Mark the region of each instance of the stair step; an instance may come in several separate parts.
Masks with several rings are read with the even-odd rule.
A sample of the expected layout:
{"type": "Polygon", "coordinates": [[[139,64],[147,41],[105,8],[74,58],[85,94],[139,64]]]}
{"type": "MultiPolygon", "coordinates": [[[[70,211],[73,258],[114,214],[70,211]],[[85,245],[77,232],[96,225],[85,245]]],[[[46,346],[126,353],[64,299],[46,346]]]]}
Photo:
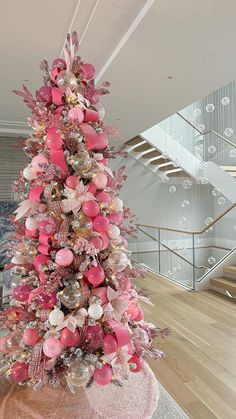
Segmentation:
{"type": "Polygon", "coordinates": [[[143,144],[139,146],[137,146],[134,150],[134,152],[140,153],[138,152],[146,151],[150,149],[151,150],[153,148],[150,144],[146,143],[147,144],[143,144]]]}
{"type": "Polygon", "coordinates": [[[234,265],[227,265],[229,266],[225,266],[223,269],[224,273],[227,273],[236,275],[236,266],[234,265]]]}
{"type": "Polygon", "coordinates": [[[221,166],[222,169],[228,172],[235,172],[236,170],[236,166],[221,166]]]}
{"type": "Polygon", "coordinates": [[[157,150],[152,150],[154,151],[150,151],[150,152],[145,154],[145,155],[142,157],[147,159],[160,156],[162,154],[157,150]]]}
{"type": "Polygon", "coordinates": [[[236,177],[236,172],[229,172],[227,171],[228,174],[232,177],[236,177]]]}
{"type": "Polygon", "coordinates": [[[214,277],[210,278],[210,285],[213,287],[215,287],[222,290],[223,291],[227,294],[227,290],[232,296],[236,296],[236,282],[235,280],[224,277],[214,277]]]}
{"type": "Polygon", "coordinates": [[[137,144],[142,141],[142,137],[141,139],[139,136],[135,136],[137,137],[134,137],[128,141],[127,140],[126,145],[130,146],[133,145],[137,144]]]}

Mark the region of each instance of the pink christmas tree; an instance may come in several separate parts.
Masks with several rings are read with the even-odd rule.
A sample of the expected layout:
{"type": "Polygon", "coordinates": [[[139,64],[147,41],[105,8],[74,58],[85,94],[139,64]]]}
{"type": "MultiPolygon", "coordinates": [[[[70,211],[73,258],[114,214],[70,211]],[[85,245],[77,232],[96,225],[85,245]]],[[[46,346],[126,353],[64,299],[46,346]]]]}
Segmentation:
{"type": "Polygon", "coordinates": [[[8,379],[21,384],[27,384],[37,389],[47,384],[68,387],[72,392],[78,387],[91,385],[93,381],[103,386],[111,382],[120,384],[130,371],[135,373],[141,370],[146,355],[160,359],[164,354],[153,346],[153,339],[159,335],[164,336],[166,332],[144,321],[140,302],[150,303],[143,290],[137,290],[131,281],[142,274],[142,269],[131,265],[130,254],[125,236],[135,232],[135,219],[130,210],[124,207],[118,193],[125,179],[123,167],[116,174],[108,168],[108,159],[124,151],[108,147],[108,137],[114,131],[103,123],[104,109],[99,102],[101,95],[108,93],[109,83],[105,82],[99,87],[95,87],[93,65],[82,61],[76,54],[78,49],[77,35],[73,33],[67,40],[64,50],[65,59],[57,58],[53,61],[51,69],[45,59],[41,65],[44,75],[44,85],[37,90],[35,99],[25,86],[15,93],[21,96],[32,112],[28,121],[33,130],[31,137],[23,142],[24,151],[32,159],[15,183],[15,191],[19,193],[20,201],[16,214],[10,218],[16,230],[9,247],[12,259],[8,267],[12,277],[12,298],[9,307],[0,313],[0,325],[5,333],[0,342],[2,370],[8,379]]]}

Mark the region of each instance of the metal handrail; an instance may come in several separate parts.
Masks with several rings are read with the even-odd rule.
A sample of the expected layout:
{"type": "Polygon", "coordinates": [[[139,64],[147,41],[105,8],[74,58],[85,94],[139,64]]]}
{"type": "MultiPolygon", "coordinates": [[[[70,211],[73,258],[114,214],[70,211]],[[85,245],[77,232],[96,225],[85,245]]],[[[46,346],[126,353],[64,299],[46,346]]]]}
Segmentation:
{"type": "Polygon", "coordinates": [[[192,123],[180,113],[179,112],[175,113],[180,117],[188,124],[198,132],[198,133],[202,135],[206,135],[211,133],[214,134],[220,138],[224,141],[231,145],[232,147],[236,148],[236,144],[232,142],[217,132],[215,130],[211,129],[207,131],[203,131],[199,130],[197,126],[196,126],[192,123]]]}
{"type": "MultiPolygon", "coordinates": [[[[194,264],[190,261],[184,257],[174,250],[172,249],[162,242],[160,242],[160,245],[167,249],[167,250],[172,252],[174,254],[179,257],[187,263],[191,265],[193,267],[197,269],[202,269],[200,268],[208,269],[208,267],[202,265],[198,265],[200,266],[194,264]]],[[[148,233],[145,232],[145,231],[138,227],[138,230],[142,232],[155,241],[158,242],[158,240],[154,237],[148,233]]]]}
{"type": "Polygon", "coordinates": [[[234,208],[236,207],[236,203],[233,203],[228,209],[223,212],[210,223],[206,226],[204,226],[201,230],[197,231],[187,230],[183,230],[159,226],[144,224],[137,223],[136,225],[139,227],[154,228],[161,230],[176,232],[178,233],[191,234],[197,235],[202,234],[205,232],[234,208]]]}

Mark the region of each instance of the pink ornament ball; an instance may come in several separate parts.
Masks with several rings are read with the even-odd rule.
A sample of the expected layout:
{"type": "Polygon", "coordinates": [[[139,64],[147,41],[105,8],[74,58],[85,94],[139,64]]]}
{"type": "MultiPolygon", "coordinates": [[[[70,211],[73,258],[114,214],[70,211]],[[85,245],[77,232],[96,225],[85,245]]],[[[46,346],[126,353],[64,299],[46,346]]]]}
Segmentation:
{"type": "Polygon", "coordinates": [[[51,294],[41,293],[38,298],[39,303],[41,307],[47,310],[52,308],[56,305],[57,301],[57,299],[56,294],[51,294]]]}
{"type": "Polygon", "coordinates": [[[66,267],[72,264],[73,260],[74,260],[74,256],[71,250],[67,248],[62,248],[64,249],[60,249],[56,254],[55,258],[55,262],[60,266],[66,267]]]}
{"type": "Polygon", "coordinates": [[[35,256],[33,264],[35,268],[37,271],[41,271],[42,267],[42,266],[46,265],[49,261],[50,260],[49,256],[44,255],[40,254],[35,256]]]}
{"type": "Polygon", "coordinates": [[[112,334],[108,333],[110,334],[106,334],[103,339],[103,350],[105,354],[110,354],[117,351],[118,347],[117,341],[115,337],[112,334]]]}
{"type": "Polygon", "coordinates": [[[54,336],[50,336],[50,337],[46,339],[43,345],[43,351],[46,356],[50,358],[54,358],[58,356],[62,353],[63,347],[63,345],[61,341],[55,337],[54,336]]]}
{"type": "Polygon", "coordinates": [[[4,354],[7,354],[8,352],[8,350],[6,348],[6,342],[8,338],[7,336],[2,336],[4,337],[0,338],[0,352],[4,354]]]}
{"type": "Polygon", "coordinates": [[[28,284],[27,286],[26,284],[24,285],[19,285],[15,287],[13,292],[13,296],[15,299],[16,300],[20,302],[24,302],[28,300],[31,290],[31,289],[28,284]]]}
{"type": "Polygon", "coordinates": [[[88,187],[87,191],[93,194],[94,196],[96,193],[96,187],[91,181],[88,185],[88,187]]]}
{"type": "Polygon", "coordinates": [[[93,227],[95,231],[101,232],[105,232],[109,227],[109,221],[107,217],[103,215],[97,215],[94,220],[93,223],[93,227]]]}
{"type": "Polygon", "coordinates": [[[99,235],[101,238],[103,242],[103,245],[102,250],[106,249],[108,247],[109,243],[109,239],[106,233],[107,232],[101,231],[100,230],[99,235]]]}
{"type": "Polygon", "coordinates": [[[115,212],[110,214],[109,213],[108,217],[111,223],[113,223],[119,226],[121,226],[123,223],[123,218],[122,214],[115,212]]]}
{"type": "Polygon", "coordinates": [[[138,314],[135,318],[134,320],[137,322],[140,322],[142,319],[143,321],[144,315],[143,311],[140,307],[138,314]]]}
{"type": "Polygon", "coordinates": [[[94,77],[95,73],[95,69],[93,65],[89,63],[85,63],[81,68],[81,72],[84,78],[88,80],[92,79],[94,77]]]}
{"type": "Polygon", "coordinates": [[[98,204],[93,200],[87,200],[89,201],[85,201],[82,206],[82,210],[85,215],[89,217],[94,217],[98,214],[100,209],[98,204]]]}
{"type": "Polygon", "coordinates": [[[77,346],[80,341],[80,334],[77,329],[73,332],[67,328],[64,328],[60,333],[60,339],[63,345],[69,347],[77,346]]]}
{"type": "Polygon", "coordinates": [[[66,67],[66,63],[64,59],[60,58],[56,58],[52,63],[52,68],[58,68],[65,69],[66,67]]]}
{"type": "Polygon", "coordinates": [[[100,298],[102,302],[102,305],[108,303],[107,292],[107,287],[99,287],[92,290],[92,295],[94,295],[100,298]]]}
{"type": "Polygon", "coordinates": [[[104,189],[106,187],[107,183],[107,177],[104,173],[100,172],[98,173],[97,173],[93,176],[92,181],[98,189],[104,189]]]}
{"type": "Polygon", "coordinates": [[[70,123],[79,123],[79,124],[83,122],[84,118],[84,114],[82,110],[78,107],[74,107],[70,109],[68,113],[68,118],[70,123]]]}
{"type": "Polygon", "coordinates": [[[88,271],[86,275],[89,282],[91,284],[95,287],[96,287],[104,281],[105,275],[103,268],[100,266],[96,266],[98,267],[91,267],[88,271]]]}
{"type": "Polygon", "coordinates": [[[128,362],[136,365],[135,369],[130,367],[130,371],[136,373],[142,370],[143,366],[144,366],[144,362],[143,358],[138,355],[135,353],[129,360],[128,362]]]}
{"type": "Polygon", "coordinates": [[[101,191],[102,192],[98,192],[96,195],[96,198],[99,202],[104,203],[110,204],[111,200],[111,198],[109,194],[105,192],[101,191]]]}
{"type": "Polygon", "coordinates": [[[40,338],[38,330],[35,328],[28,328],[30,329],[26,329],[23,336],[23,342],[25,345],[29,345],[32,346],[36,344],[40,338]]]}
{"type": "Polygon", "coordinates": [[[103,240],[98,236],[94,237],[93,236],[90,240],[90,243],[97,249],[101,250],[103,247],[103,240]]]}
{"type": "Polygon", "coordinates": [[[36,95],[37,99],[42,102],[49,103],[50,103],[52,99],[51,88],[52,87],[48,86],[44,85],[37,90],[36,95]]]}
{"type": "Polygon", "coordinates": [[[112,379],[113,374],[112,369],[108,364],[105,364],[101,369],[97,368],[94,371],[94,382],[100,385],[105,385],[109,384],[112,379]]]}
{"type": "Polygon", "coordinates": [[[11,371],[10,376],[13,381],[19,383],[24,381],[28,379],[28,374],[29,364],[25,362],[15,362],[11,368],[11,371]]]}
{"type": "Polygon", "coordinates": [[[79,183],[79,178],[77,176],[73,175],[69,176],[68,176],[65,182],[67,187],[71,188],[71,189],[75,190],[77,186],[79,183]]]}
{"type": "Polygon", "coordinates": [[[132,301],[129,306],[127,310],[127,314],[128,314],[130,319],[132,320],[136,320],[135,319],[139,314],[139,309],[137,305],[137,302],[136,301],[132,301]]]}
{"type": "Polygon", "coordinates": [[[55,225],[48,221],[44,220],[41,220],[39,224],[39,231],[41,235],[43,235],[48,236],[48,237],[53,235],[54,234],[56,230],[55,225]]]}
{"type": "Polygon", "coordinates": [[[47,164],[48,162],[47,158],[44,155],[40,154],[36,156],[32,159],[31,163],[31,167],[36,170],[38,171],[42,171],[42,167],[41,169],[40,164],[47,164]]]}

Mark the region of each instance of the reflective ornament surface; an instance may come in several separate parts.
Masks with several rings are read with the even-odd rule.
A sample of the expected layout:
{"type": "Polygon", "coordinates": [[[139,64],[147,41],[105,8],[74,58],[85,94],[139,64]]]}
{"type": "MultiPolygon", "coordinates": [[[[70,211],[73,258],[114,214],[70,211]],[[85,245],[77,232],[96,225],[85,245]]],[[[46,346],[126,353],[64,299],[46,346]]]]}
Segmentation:
{"type": "Polygon", "coordinates": [[[211,256],[208,258],[208,261],[209,265],[214,265],[216,261],[215,257],[211,256]]]}
{"type": "Polygon", "coordinates": [[[189,207],[190,203],[188,200],[183,200],[181,203],[181,207],[184,208],[185,208],[189,207]]]}
{"type": "Polygon", "coordinates": [[[207,104],[206,107],[206,112],[209,112],[210,113],[214,111],[215,109],[215,105],[211,103],[209,104],[207,104]]]}
{"type": "Polygon", "coordinates": [[[86,173],[91,169],[92,165],[92,160],[91,160],[88,152],[86,151],[80,151],[72,157],[71,161],[71,165],[76,172],[81,175],[85,174],[86,173]]]}
{"type": "Polygon", "coordinates": [[[224,107],[225,106],[229,105],[230,101],[230,98],[226,96],[221,99],[221,103],[224,107]]]}
{"type": "Polygon", "coordinates": [[[176,191],[176,187],[173,185],[168,188],[168,189],[170,193],[175,193],[176,191]]]}
{"type": "Polygon", "coordinates": [[[68,369],[67,378],[68,383],[76,387],[81,387],[86,385],[90,378],[93,372],[93,371],[90,365],[87,361],[83,360],[79,360],[73,362],[68,369]]]}
{"type": "Polygon", "coordinates": [[[90,237],[91,233],[92,226],[93,226],[91,218],[90,218],[86,216],[81,212],[77,217],[76,219],[72,224],[73,229],[76,234],[76,235],[81,237],[86,238],[90,237]]]}
{"type": "Polygon", "coordinates": [[[219,205],[224,205],[226,203],[226,199],[222,196],[218,198],[217,201],[219,205]]]}
{"type": "Polygon", "coordinates": [[[192,181],[191,180],[186,178],[186,180],[185,178],[182,185],[184,189],[190,189],[192,185],[192,181]]]}
{"type": "Polygon", "coordinates": [[[71,72],[68,73],[67,71],[61,71],[58,75],[56,79],[56,82],[59,88],[63,90],[65,90],[69,87],[72,91],[77,87],[77,80],[75,75],[71,72]]]}
{"type": "Polygon", "coordinates": [[[62,292],[61,290],[59,297],[62,304],[66,307],[72,309],[79,307],[82,297],[82,293],[80,288],[76,288],[71,286],[66,286],[62,292]]]}
{"type": "Polygon", "coordinates": [[[225,127],[224,134],[226,137],[231,137],[232,136],[234,131],[233,130],[231,127],[227,127],[226,129],[225,127]]]}

